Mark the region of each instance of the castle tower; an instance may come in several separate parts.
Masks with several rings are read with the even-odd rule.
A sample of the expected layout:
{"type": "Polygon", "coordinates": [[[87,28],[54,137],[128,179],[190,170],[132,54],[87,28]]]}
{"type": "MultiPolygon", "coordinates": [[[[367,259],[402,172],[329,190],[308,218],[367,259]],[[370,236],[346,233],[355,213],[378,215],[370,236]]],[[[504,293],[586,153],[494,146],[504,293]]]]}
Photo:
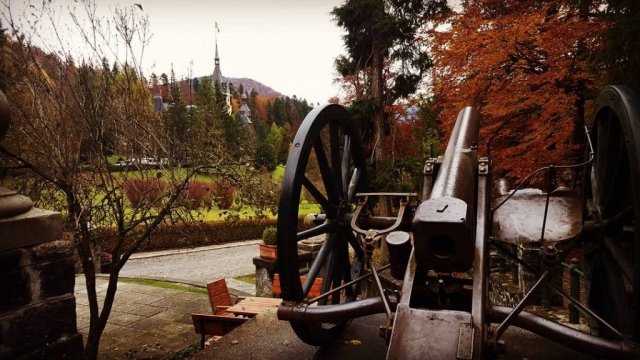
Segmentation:
{"type": "Polygon", "coordinates": [[[218,83],[225,98],[226,105],[228,113],[231,114],[232,110],[231,101],[231,95],[229,89],[228,83],[225,81],[220,69],[220,59],[218,53],[217,38],[217,34],[216,32],[215,43],[215,62],[214,71],[212,77],[212,82],[218,82],[218,83]]]}
{"type": "Polygon", "coordinates": [[[251,111],[249,107],[248,106],[248,97],[247,92],[243,92],[242,99],[242,105],[239,110],[240,114],[240,116],[244,124],[250,124],[252,123],[251,118],[251,111]]]}

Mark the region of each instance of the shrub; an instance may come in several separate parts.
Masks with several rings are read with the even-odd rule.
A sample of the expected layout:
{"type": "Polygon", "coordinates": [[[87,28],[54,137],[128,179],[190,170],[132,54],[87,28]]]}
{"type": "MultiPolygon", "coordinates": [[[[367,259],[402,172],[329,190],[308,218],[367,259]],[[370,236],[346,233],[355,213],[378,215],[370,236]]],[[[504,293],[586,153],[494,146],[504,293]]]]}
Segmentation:
{"type": "Polygon", "coordinates": [[[212,202],[212,194],[211,190],[215,187],[215,184],[206,182],[198,181],[193,181],[188,183],[188,188],[184,190],[180,197],[177,200],[178,205],[182,205],[192,210],[202,207],[206,206],[210,206],[212,202]]]}
{"type": "Polygon", "coordinates": [[[232,204],[233,204],[235,192],[235,188],[229,181],[224,181],[219,183],[214,184],[215,186],[215,202],[219,209],[230,209],[232,204]]]}
{"type": "Polygon", "coordinates": [[[101,262],[102,264],[107,263],[111,263],[112,261],[112,254],[105,252],[101,252],[100,255],[101,262]]]}
{"type": "Polygon", "coordinates": [[[128,179],[123,184],[124,191],[127,198],[135,208],[144,205],[148,205],[153,203],[160,199],[167,185],[162,181],[158,179],[128,179]]]}
{"type": "Polygon", "coordinates": [[[277,232],[276,228],[272,227],[266,227],[263,231],[262,236],[263,242],[267,245],[276,245],[277,243],[277,232]]]}
{"type": "MultiPolygon", "coordinates": [[[[251,221],[244,219],[230,223],[223,221],[199,223],[176,224],[172,225],[164,224],[151,234],[150,241],[144,250],[148,251],[177,248],[187,248],[217,244],[250,239],[260,239],[266,227],[272,227],[276,226],[276,220],[251,221]]],[[[97,240],[102,242],[103,249],[113,249],[118,240],[116,229],[112,228],[101,228],[94,230],[97,240]]],[[[303,228],[304,216],[298,219],[298,230],[303,228]]],[[[127,237],[132,239],[140,233],[137,229],[127,237]]],[[[130,242],[130,241],[126,241],[125,249],[130,242]]]]}

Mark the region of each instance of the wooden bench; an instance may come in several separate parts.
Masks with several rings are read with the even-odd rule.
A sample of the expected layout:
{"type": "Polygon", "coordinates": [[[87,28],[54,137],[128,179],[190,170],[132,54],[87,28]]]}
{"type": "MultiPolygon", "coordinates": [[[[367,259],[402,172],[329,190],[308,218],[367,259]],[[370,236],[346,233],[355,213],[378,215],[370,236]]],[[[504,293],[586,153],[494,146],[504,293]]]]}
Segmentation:
{"type": "Polygon", "coordinates": [[[232,315],[225,310],[234,305],[231,298],[225,279],[224,279],[217,280],[211,283],[207,284],[207,290],[213,314],[216,315],[232,315]]]}
{"type": "Polygon", "coordinates": [[[191,314],[192,319],[196,335],[197,334],[201,334],[201,349],[204,348],[205,339],[206,335],[215,336],[223,336],[245,323],[249,319],[247,318],[230,316],[224,316],[204,314],[191,314]]]}
{"type": "MultiPolygon", "coordinates": [[[[323,278],[316,278],[309,292],[308,297],[309,299],[316,297],[320,295],[322,290],[322,286],[323,278]]],[[[282,292],[280,283],[279,274],[275,273],[272,285],[272,290],[274,297],[280,297],[282,292]]],[[[304,283],[306,280],[306,276],[301,276],[301,283],[304,283]]]]}

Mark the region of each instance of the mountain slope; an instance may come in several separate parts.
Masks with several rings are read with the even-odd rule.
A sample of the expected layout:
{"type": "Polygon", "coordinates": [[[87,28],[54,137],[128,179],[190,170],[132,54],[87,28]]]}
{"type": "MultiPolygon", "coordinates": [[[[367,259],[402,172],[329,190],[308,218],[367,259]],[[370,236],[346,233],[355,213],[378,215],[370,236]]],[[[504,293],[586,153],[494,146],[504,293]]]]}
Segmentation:
{"type": "MultiPolygon", "coordinates": [[[[237,90],[240,84],[248,91],[255,89],[258,94],[265,97],[269,98],[273,98],[284,97],[284,95],[275,90],[268,86],[261,83],[261,82],[248,78],[238,78],[224,77],[223,75],[224,81],[233,84],[233,87],[237,90]]],[[[199,77],[201,80],[205,76],[199,77]]]]}
{"type": "Polygon", "coordinates": [[[235,89],[238,89],[240,83],[246,91],[253,89],[255,89],[258,94],[262,96],[273,98],[278,97],[284,97],[284,95],[276,91],[270,87],[259,82],[255,80],[247,78],[236,78],[224,77],[225,81],[232,83],[235,89]]]}

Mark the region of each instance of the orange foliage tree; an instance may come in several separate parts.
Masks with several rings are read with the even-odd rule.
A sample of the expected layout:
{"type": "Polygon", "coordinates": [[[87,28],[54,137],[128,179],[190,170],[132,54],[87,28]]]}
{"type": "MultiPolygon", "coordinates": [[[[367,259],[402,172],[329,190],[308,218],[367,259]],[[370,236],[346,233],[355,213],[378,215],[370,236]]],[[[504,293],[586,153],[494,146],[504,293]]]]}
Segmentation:
{"type": "Polygon", "coordinates": [[[596,34],[603,26],[600,20],[581,15],[579,10],[560,1],[475,0],[464,2],[462,11],[455,13],[443,24],[430,31],[428,38],[435,64],[432,72],[434,93],[443,109],[440,118],[445,138],[449,136],[459,110],[468,105],[476,107],[482,113],[481,146],[495,133],[491,146],[494,168],[498,174],[519,181],[535,168],[551,164],[564,164],[573,162],[579,145],[576,136],[582,132],[585,99],[600,85],[589,71],[584,49],[597,47],[596,34]]]}

